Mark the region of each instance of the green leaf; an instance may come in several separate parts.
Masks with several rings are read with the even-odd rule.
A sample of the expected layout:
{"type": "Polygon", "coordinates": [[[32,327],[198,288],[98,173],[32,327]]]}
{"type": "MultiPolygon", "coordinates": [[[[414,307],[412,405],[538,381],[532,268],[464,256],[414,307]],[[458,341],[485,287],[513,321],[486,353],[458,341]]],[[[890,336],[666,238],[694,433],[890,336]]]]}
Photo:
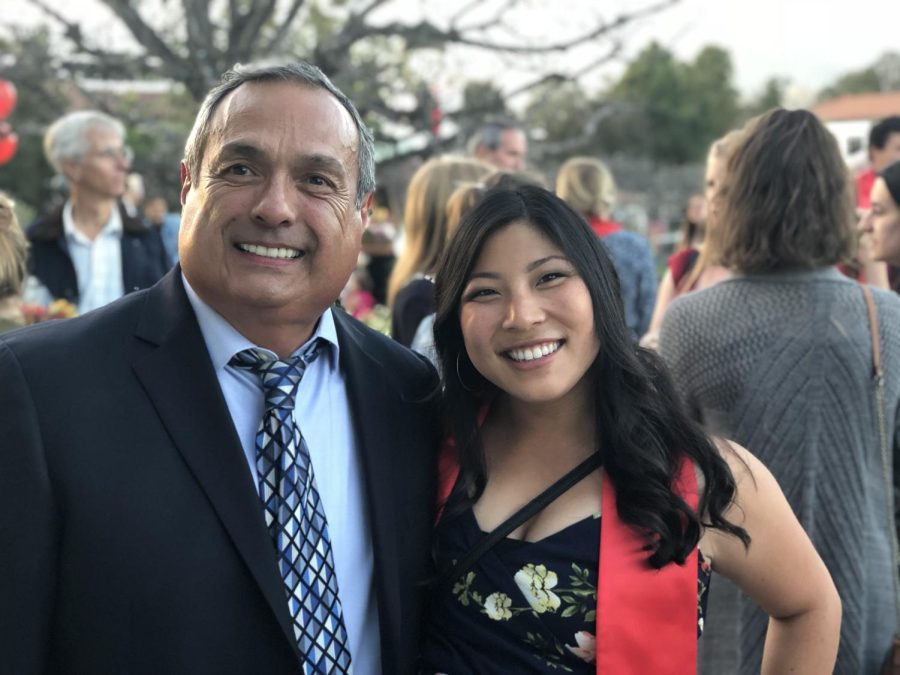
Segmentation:
{"type": "Polygon", "coordinates": [[[596,612],[597,611],[593,610],[588,612],[584,615],[584,618],[585,622],[592,623],[596,621],[596,612]]]}
{"type": "Polygon", "coordinates": [[[579,609],[577,605],[569,605],[561,614],[561,618],[568,618],[573,616],[577,613],[579,609]]]}

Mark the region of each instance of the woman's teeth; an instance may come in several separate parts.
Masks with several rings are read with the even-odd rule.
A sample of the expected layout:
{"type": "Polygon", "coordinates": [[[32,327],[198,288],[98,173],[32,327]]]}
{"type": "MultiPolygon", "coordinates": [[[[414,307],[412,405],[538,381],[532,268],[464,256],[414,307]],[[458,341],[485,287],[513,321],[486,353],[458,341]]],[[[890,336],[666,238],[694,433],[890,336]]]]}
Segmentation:
{"type": "Polygon", "coordinates": [[[546,356],[558,350],[561,345],[561,341],[554,341],[534,346],[529,348],[509,350],[506,354],[510,358],[515,361],[529,361],[546,356]]]}

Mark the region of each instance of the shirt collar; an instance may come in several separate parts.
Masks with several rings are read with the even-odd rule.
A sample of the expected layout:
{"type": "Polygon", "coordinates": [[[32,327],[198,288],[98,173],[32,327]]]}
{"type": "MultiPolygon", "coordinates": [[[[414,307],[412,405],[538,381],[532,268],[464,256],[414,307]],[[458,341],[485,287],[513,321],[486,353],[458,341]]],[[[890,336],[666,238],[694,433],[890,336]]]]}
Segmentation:
{"type": "MultiPolygon", "coordinates": [[[[215,370],[220,371],[226,367],[233,356],[244,349],[258,348],[271,353],[268,349],[259,347],[240,333],[223,317],[202,300],[190,285],[182,272],[182,279],[188,299],[193,309],[206,344],[215,370]]],[[[323,313],[311,338],[293,353],[299,354],[305,346],[320,338],[330,346],[329,352],[334,356],[330,359],[317,359],[328,364],[330,369],[334,369],[338,363],[339,351],[337,332],[330,306],[323,313]]]]}
{"type": "MultiPolygon", "coordinates": [[[[76,227],[73,216],[73,206],[71,200],[67,200],[64,205],[62,213],[62,219],[65,236],[69,239],[75,238],[80,241],[90,242],[76,227]]],[[[101,231],[100,235],[114,235],[119,236],[123,231],[123,225],[120,212],[117,203],[113,208],[107,223],[101,231]]]]}

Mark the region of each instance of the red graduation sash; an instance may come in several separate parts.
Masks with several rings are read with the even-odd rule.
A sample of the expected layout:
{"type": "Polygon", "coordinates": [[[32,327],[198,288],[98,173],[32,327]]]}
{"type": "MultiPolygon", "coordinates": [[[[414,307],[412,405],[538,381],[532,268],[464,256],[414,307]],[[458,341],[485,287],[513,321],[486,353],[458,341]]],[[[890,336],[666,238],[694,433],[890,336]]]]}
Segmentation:
{"type": "MultiPolygon", "coordinates": [[[[618,516],[612,483],[604,471],[603,479],[600,556],[598,574],[596,657],[597,673],[611,675],[695,675],[697,658],[698,554],[695,547],[683,565],[671,563],[656,571],[647,562],[647,551],[641,550],[645,542],[635,530],[621,521],[618,516]]],[[[697,506],[697,491],[693,463],[686,459],[683,464],[675,488],[694,510],[697,506]]]]}
{"type": "MultiPolygon", "coordinates": [[[[612,483],[604,471],[603,476],[602,508],[597,602],[596,673],[604,675],[695,675],[697,654],[698,555],[695,547],[683,565],[670,563],[658,571],[649,566],[643,540],[635,530],[621,521],[618,516],[612,483]]],[[[459,465],[454,443],[449,438],[443,444],[439,458],[438,521],[459,474],[459,465]]],[[[684,459],[675,489],[694,510],[697,506],[697,485],[692,461],[684,459]]]]}

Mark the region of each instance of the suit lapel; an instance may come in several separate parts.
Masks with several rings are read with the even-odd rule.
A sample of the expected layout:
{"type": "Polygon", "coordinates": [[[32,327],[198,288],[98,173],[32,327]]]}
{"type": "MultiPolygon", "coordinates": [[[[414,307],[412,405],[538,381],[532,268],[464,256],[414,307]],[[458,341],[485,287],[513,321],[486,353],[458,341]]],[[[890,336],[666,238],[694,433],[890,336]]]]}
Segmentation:
{"type": "Polygon", "coordinates": [[[392,419],[388,403],[397,396],[387,387],[386,374],[368,354],[363,346],[363,335],[342,310],[332,309],[339,339],[341,368],[345,378],[362,463],[374,552],[374,574],[377,592],[381,629],[383,672],[391,672],[387,658],[398,653],[399,647],[394,636],[399,636],[402,630],[399,568],[396,563],[399,544],[397,534],[399,519],[395,482],[400,474],[394,464],[396,455],[390,448],[389,424],[398,422],[392,419]]]}
{"type": "Polygon", "coordinates": [[[133,367],[171,437],[210,502],[277,618],[285,635],[299,656],[288,610],[283,584],[277,572],[271,539],[266,529],[256,490],[197,322],[182,285],[180,266],[176,266],[150,293],[135,335],[155,345],[156,349],[135,361],[133,367]]]}

